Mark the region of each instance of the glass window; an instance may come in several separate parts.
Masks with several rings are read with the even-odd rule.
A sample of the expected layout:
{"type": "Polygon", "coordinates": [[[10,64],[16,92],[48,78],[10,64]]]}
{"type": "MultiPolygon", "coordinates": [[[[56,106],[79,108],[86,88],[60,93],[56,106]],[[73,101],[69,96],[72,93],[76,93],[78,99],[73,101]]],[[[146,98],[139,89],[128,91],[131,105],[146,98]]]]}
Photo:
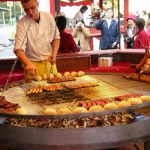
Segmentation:
{"type": "Polygon", "coordinates": [[[14,39],[15,32],[16,28],[16,24],[20,18],[20,17],[24,15],[24,11],[23,10],[20,2],[1,2],[0,5],[0,40],[1,38],[0,43],[2,45],[9,45],[13,43],[14,39]]]}

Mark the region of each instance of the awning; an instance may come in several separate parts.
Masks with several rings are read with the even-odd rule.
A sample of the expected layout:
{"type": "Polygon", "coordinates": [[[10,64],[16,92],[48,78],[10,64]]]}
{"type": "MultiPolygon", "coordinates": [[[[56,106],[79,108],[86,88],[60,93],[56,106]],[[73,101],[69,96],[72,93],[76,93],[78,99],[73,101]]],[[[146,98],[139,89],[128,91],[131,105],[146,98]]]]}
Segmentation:
{"type": "Polygon", "coordinates": [[[60,1],[61,6],[74,6],[87,5],[91,5],[93,2],[93,0],[85,0],[87,1],[81,0],[63,0],[65,1],[61,0],[61,3],[60,1]]]}
{"type": "Polygon", "coordinates": [[[0,0],[0,2],[4,2],[11,1],[21,1],[19,0],[0,0]]]}

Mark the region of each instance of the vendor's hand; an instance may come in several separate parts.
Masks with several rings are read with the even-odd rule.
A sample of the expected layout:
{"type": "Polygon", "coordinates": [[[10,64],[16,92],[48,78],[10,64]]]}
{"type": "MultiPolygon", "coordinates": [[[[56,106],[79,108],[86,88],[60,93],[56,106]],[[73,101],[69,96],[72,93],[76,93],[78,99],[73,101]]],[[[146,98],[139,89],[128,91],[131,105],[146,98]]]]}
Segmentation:
{"type": "Polygon", "coordinates": [[[35,75],[37,74],[37,68],[31,63],[27,65],[26,65],[24,69],[25,69],[25,72],[29,74],[34,76],[35,75]]]}
{"type": "Polygon", "coordinates": [[[115,41],[112,45],[112,49],[113,48],[115,47],[117,43],[115,41]]]}
{"type": "Polygon", "coordinates": [[[48,58],[48,60],[51,64],[55,64],[56,62],[56,57],[50,55],[48,58]]]}

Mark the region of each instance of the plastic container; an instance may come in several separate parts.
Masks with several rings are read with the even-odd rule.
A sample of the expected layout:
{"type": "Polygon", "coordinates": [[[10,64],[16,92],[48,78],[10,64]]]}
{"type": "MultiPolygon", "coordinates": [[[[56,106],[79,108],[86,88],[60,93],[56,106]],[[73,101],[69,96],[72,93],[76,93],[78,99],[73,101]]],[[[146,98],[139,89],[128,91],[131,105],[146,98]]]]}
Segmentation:
{"type": "Polygon", "coordinates": [[[98,67],[108,67],[112,66],[113,62],[113,57],[101,57],[99,58],[98,59],[98,67]]]}

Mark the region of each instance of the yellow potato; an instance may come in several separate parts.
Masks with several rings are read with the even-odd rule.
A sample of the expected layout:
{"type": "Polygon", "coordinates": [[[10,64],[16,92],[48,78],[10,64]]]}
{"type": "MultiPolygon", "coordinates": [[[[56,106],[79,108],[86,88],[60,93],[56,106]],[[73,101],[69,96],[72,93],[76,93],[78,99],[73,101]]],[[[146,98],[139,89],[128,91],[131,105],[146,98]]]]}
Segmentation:
{"type": "Polygon", "coordinates": [[[127,101],[122,101],[118,103],[118,107],[121,108],[131,106],[131,103],[127,101]]]}
{"type": "Polygon", "coordinates": [[[146,96],[141,96],[140,99],[144,102],[150,102],[150,96],[148,96],[144,95],[146,96]]]}
{"type": "Polygon", "coordinates": [[[117,104],[113,103],[109,103],[104,105],[104,110],[109,110],[118,109],[118,108],[117,104]]]}
{"type": "Polygon", "coordinates": [[[135,105],[143,103],[141,99],[139,98],[129,98],[127,101],[131,103],[131,105],[135,105]]]}
{"type": "Polygon", "coordinates": [[[57,115],[57,113],[55,109],[50,108],[46,108],[43,113],[47,115],[57,115]]]}
{"type": "Polygon", "coordinates": [[[58,114],[71,114],[72,113],[70,109],[66,108],[62,108],[64,109],[60,109],[56,112],[58,112],[58,114]]]}
{"type": "Polygon", "coordinates": [[[86,108],[82,107],[78,107],[74,109],[73,112],[73,113],[77,114],[75,113],[83,113],[88,112],[86,108]]]}
{"type": "Polygon", "coordinates": [[[90,107],[89,112],[93,112],[104,111],[104,108],[98,105],[90,107]]]}
{"type": "Polygon", "coordinates": [[[18,108],[17,110],[16,108],[16,113],[19,114],[27,114],[26,110],[23,108],[18,108]]]}

